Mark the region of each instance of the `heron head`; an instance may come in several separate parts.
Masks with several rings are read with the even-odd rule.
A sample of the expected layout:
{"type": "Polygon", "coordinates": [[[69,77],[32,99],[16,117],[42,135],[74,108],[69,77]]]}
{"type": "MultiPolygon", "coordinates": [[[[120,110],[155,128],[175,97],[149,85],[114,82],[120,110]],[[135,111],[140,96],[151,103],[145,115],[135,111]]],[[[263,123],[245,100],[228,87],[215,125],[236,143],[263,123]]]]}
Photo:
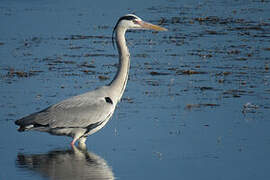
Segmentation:
{"type": "Polygon", "coordinates": [[[114,26],[114,30],[118,27],[120,27],[126,29],[146,29],[160,31],[167,31],[167,29],[144,21],[140,18],[137,16],[133,14],[127,14],[127,15],[120,17],[115,27],[114,26]]]}
{"type": "MultiPolygon", "coordinates": [[[[115,26],[113,31],[112,40],[114,40],[114,34],[117,28],[120,28],[125,30],[130,29],[144,29],[148,30],[163,31],[167,31],[167,29],[160,26],[149,23],[144,21],[140,18],[137,16],[133,14],[127,14],[127,15],[120,17],[115,26]]],[[[113,44],[114,46],[114,43],[113,44]]]]}

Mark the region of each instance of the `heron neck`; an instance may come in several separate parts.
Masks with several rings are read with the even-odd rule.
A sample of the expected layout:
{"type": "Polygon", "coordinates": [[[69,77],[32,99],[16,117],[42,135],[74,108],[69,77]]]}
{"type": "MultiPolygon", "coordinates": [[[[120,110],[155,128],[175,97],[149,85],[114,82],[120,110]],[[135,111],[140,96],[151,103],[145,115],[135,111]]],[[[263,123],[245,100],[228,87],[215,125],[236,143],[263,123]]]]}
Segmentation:
{"type": "Polygon", "coordinates": [[[126,44],[125,35],[126,29],[120,28],[116,30],[116,40],[119,56],[119,60],[118,69],[117,73],[112,81],[109,85],[112,89],[111,93],[112,92],[114,93],[114,97],[116,97],[117,102],[120,101],[121,98],[125,89],[127,83],[129,70],[130,64],[130,56],[128,48],[126,44]]]}

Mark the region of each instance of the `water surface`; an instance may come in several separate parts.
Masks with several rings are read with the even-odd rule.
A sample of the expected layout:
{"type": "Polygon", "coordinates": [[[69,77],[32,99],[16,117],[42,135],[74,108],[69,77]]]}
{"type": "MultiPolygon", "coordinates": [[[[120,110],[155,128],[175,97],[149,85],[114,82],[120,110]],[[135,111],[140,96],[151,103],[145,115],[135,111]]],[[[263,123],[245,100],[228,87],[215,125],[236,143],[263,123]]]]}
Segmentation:
{"type": "Polygon", "coordinates": [[[1,121],[0,126],[1,143],[0,145],[1,161],[0,179],[66,179],[62,170],[71,167],[83,167],[69,172],[75,177],[79,172],[81,178],[96,178],[139,179],[270,179],[268,164],[270,157],[269,108],[270,88],[269,84],[270,48],[270,2],[253,0],[203,1],[121,1],[115,2],[82,0],[78,1],[7,1],[3,0],[0,5],[0,92],[1,121]],[[127,89],[111,120],[102,130],[88,138],[86,151],[69,147],[70,138],[53,136],[43,133],[34,132],[20,133],[16,131],[15,120],[28,114],[40,110],[71,96],[86,92],[98,86],[109,83],[116,72],[118,57],[111,43],[111,34],[117,18],[128,13],[135,13],[145,20],[166,27],[170,31],[161,33],[142,31],[132,31],[127,34],[128,44],[131,54],[131,67],[127,89]],[[89,171],[93,176],[86,176],[89,171]]]}

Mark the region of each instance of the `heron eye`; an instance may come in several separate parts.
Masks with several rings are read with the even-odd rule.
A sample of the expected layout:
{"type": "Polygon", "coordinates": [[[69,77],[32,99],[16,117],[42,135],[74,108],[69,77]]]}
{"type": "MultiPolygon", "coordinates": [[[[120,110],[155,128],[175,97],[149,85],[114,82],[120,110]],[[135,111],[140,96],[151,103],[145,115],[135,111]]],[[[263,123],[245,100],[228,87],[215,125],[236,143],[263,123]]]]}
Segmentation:
{"type": "Polygon", "coordinates": [[[134,24],[139,24],[138,20],[132,20],[134,24]]]}

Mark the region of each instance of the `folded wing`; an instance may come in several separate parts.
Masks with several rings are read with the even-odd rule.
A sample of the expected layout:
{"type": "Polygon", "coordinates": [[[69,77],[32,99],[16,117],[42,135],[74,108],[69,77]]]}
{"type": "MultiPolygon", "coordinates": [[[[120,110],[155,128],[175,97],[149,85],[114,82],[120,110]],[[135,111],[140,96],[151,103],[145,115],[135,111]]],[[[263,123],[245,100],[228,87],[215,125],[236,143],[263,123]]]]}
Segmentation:
{"type": "Polygon", "coordinates": [[[70,128],[82,127],[82,128],[86,127],[102,122],[107,118],[111,116],[115,108],[115,104],[112,102],[111,98],[104,93],[96,93],[96,90],[91,92],[87,93],[77,96],[70,98],[59,103],[51,106],[39,112],[30,115],[16,121],[15,123],[21,126],[19,130],[23,130],[30,129],[37,127],[60,128],[67,128],[72,127],[70,128]]]}

